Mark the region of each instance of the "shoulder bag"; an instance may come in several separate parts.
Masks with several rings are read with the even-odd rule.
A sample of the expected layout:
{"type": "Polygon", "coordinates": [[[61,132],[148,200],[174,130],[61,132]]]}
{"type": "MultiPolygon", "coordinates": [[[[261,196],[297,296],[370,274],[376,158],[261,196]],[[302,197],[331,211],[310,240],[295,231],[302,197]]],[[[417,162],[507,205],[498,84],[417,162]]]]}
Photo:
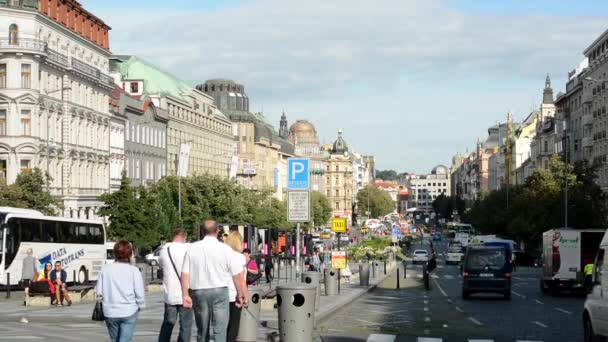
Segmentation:
{"type": "Polygon", "coordinates": [[[105,320],[105,316],[103,312],[103,306],[101,298],[98,298],[95,305],[92,316],[92,320],[95,321],[103,321],[105,320]]]}
{"type": "Polygon", "coordinates": [[[170,247],[167,248],[167,253],[171,262],[172,265],[177,277],[181,284],[181,279],[180,274],[177,269],[174,262],[170,252],[170,247]]]}

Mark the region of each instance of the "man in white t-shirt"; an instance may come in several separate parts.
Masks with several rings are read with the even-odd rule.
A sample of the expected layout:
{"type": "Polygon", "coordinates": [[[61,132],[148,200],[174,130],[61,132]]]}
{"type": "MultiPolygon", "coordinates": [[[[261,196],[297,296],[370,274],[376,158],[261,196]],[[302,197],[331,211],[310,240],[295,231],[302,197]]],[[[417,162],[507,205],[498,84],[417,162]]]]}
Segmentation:
{"type": "Polygon", "coordinates": [[[186,234],[183,229],[179,228],[174,231],[172,241],[164,245],[160,252],[159,259],[160,266],[163,271],[163,284],[165,308],[163,321],[158,340],[160,342],[170,342],[174,326],[179,318],[180,322],[180,326],[178,338],[177,342],[189,342],[191,337],[193,314],[192,308],[183,306],[181,283],[181,272],[185,255],[189,246],[186,242],[186,234]]]}
{"type": "Polygon", "coordinates": [[[191,244],[185,256],[181,276],[181,282],[184,307],[193,307],[197,329],[197,342],[205,341],[226,342],[226,336],[229,318],[229,292],[227,279],[231,278],[237,292],[236,305],[248,307],[247,291],[244,279],[244,268],[234,256],[233,249],[218,240],[217,236],[218,228],[216,221],[208,220],[201,225],[201,231],[205,236],[202,240],[191,244]]]}

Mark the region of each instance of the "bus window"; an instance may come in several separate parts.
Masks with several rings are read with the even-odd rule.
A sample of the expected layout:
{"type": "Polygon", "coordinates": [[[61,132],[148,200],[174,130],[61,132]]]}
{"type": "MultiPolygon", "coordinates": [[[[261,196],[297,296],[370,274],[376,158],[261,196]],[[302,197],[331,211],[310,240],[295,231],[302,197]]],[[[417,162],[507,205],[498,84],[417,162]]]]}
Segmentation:
{"type": "Polygon", "coordinates": [[[90,225],[89,229],[90,233],[90,243],[98,244],[103,243],[104,243],[104,240],[102,228],[100,225],[90,225]]]}
{"type": "Polygon", "coordinates": [[[60,222],[61,228],[60,227],[61,232],[62,240],[64,243],[74,243],[74,237],[75,235],[73,229],[73,223],[69,222],[60,222]]]}
{"type": "Polygon", "coordinates": [[[41,223],[39,220],[23,219],[19,218],[18,221],[20,221],[21,231],[22,237],[21,241],[36,242],[43,242],[43,236],[41,230],[41,223]]]}
{"type": "Polygon", "coordinates": [[[58,233],[57,224],[55,221],[44,221],[42,222],[42,226],[43,238],[44,236],[43,242],[55,242],[59,241],[59,237],[58,233]]]}

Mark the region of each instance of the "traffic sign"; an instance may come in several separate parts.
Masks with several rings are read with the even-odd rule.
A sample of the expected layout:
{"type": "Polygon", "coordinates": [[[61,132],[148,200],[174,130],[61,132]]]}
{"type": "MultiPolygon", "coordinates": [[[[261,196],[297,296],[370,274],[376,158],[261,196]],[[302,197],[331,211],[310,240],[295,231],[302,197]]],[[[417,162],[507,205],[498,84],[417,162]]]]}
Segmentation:
{"type": "Polygon", "coordinates": [[[310,186],[310,175],[309,160],[301,158],[289,158],[288,161],[288,179],[287,186],[288,190],[309,190],[310,186]]]}
{"type": "Polygon", "coordinates": [[[288,212],[287,214],[288,222],[310,222],[310,191],[287,191],[287,208],[288,212]]]}
{"type": "Polygon", "coordinates": [[[331,255],[331,267],[335,269],[345,269],[346,267],[346,260],[347,260],[345,251],[333,251],[331,255]]]}
{"type": "Polygon", "coordinates": [[[331,230],[336,233],[345,233],[346,231],[347,226],[347,222],[346,218],[333,218],[332,221],[332,225],[331,230]]]}
{"type": "Polygon", "coordinates": [[[394,227],[392,230],[392,235],[395,236],[400,235],[401,233],[401,228],[399,227],[394,227]]]}

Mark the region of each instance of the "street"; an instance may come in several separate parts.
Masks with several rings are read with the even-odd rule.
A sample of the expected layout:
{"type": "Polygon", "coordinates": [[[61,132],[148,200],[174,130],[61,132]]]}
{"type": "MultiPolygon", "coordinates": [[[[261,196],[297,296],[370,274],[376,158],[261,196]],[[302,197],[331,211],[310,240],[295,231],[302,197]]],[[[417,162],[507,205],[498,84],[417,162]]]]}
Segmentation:
{"type": "Polygon", "coordinates": [[[316,327],[326,341],[417,341],[421,342],[484,341],[508,342],[517,341],[582,341],[582,330],[581,319],[584,298],[573,296],[552,297],[540,293],[539,284],[540,269],[520,267],[514,274],[512,288],[512,299],[507,301],[496,295],[473,295],[469,300],[462,300],[458,265],[445,265],[443,254],[445,243],[434,243],[438,253],[438,267],[431,275],[431,291],[425,291],[420,280],[421,266],[408,265],[408,281],[400,280],[402,289],[396,290],[396,275],[388,278],[376,289],[336,313],[327,321],[316,327]]]}

